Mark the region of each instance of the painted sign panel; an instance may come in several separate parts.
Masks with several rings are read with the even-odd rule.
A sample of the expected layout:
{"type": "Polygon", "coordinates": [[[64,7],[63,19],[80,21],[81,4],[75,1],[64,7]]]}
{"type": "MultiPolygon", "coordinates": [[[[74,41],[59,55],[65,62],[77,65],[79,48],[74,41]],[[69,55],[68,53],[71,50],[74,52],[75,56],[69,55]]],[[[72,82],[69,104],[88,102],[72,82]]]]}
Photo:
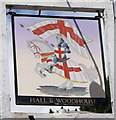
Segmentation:
{"type": "Polygon", "coordinates": [[[84,18],[58,17],[26,15],[12,15],[13,40],[14,62],[14,71],[15,79],[14,81],[15,85],[15,89],[16,105],[55,105],[59,106],[64,105],[68,106],[79,105],[91,105],[89,106],[101,104],[105,102],[105,75],[103,51],[102,38],[101,33],[100,20],[97,18],[84,18]]]}

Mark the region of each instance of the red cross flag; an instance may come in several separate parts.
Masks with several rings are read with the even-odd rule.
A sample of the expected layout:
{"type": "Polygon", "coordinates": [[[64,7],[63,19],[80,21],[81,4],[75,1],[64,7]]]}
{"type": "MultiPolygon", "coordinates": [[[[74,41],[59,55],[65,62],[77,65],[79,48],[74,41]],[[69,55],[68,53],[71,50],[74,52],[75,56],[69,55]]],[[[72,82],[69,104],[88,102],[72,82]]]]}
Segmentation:
{"type": "Polygon", "coordinates": [[[55,68],[54,66],[52,72],[54,72],[59,75],[64,77],[65,79],[70,80],[74,82],[87,82],[87,79],[85,77],[83,73],[83,70],[78,64],[71,60],[69,60],[62,62],[58,62],[55,66],[55,68]]]}
{"type": "Polygon", "coordinates": [[[86,41],[86,43],[92,40],[88,39],[89,38],[83,35],[85,40],[85,42],[84,42],[84,41],[81,36],[79,32],[76,27],[72,25],[68,22],[63,20],[52,19],[48,20],[47,20],[36,23],[33,25],[27,27],[27,29],[31,31],[36,35],[40,37],[45,40],[49,37],[54,34],[62,34],[68,41],[71,45],[77,52],[83,56],[88,58],[89,56],[89,55],[86,49],[85,44],[86,41]]]}
{"type": "MultiPolygon", "coordinates": [[[[80,68],[80,66],[78,64],[71,60],[67,60],[63,62],[58,62],[53,69],[53,72],[57,73],[58,75],[62,76],[67,79],[70,80],[77,82],[77,81],[80,82],[87,82],[86,79],[83,74],[82,68],[80,68]]],[[[62,59],[62,57],[63,57],[65,52],[63,51],[65,50],[59,47],[57,48],[59,49],[55,50],[55,54],[59,57],[58,58],[62,59]]]]}

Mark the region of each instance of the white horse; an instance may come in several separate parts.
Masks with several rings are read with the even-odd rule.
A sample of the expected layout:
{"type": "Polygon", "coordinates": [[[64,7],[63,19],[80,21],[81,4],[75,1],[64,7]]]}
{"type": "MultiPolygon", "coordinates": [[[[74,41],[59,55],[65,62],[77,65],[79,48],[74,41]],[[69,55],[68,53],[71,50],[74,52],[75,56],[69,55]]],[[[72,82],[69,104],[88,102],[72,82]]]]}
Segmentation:
{"type": "MultiPolygon", "coordinates": [[[[42,40],[31,40],[33,41],[28,42],[28,46],[31,50],[35,57],[40,59],[42,61],[39,63],[37,63],[35,70],[39,75],[40,77],[45,78],[46,76],[46,72],[50,73],[54,72],[59,75],[64,77],[61,72],[62,72],[61,70],[57,68],[55,63],[52,60],[53,55],[55,54],[54,49],[54,47],[53,46],[48,44],[46,41],[42,40]]],[[[72,78],[69,80],[65,80],[67,81],[60,86],[59,85],[59,89],[64,89],[68,90],[73,88],[74,80],[76,81],[74,82],[80,82],[84,83],[89,81],[94,81],[92,80],[97,79],[98,76],[96,71],[95,68],[92,68],[88,69],[85,65],[81,64],[78,64],[71,60],[67,60],[67,62],[73,66],[81,68],[82,71],[78,72],[70,73],[72,74],[72,78]]],[[[60,61],[59,66],[63,65],[63,62],[61,62],[60,61]]]]}
{"type": "Polygon", "coordinates": [[[52,46],[49,45],[46,41],[38,40],[33,40],[31,41],[29,42],[28,40],[27,44],[28,42],[28,46],[32,52],[34,54],[35,58],[39,58],[41,60],[40,63],[37,63],[35,70],[40,76],[41,77],[43,78],[46,77],[45,71],[46,73],[46,71],[50,73],[51,71],[50,72],[50,67],[54,65],[54,62],[53,64],[52,60],[50,62],[46,62],[51,59],[52,59],[52,56],[54,54],[54,50],[52,46]]]}

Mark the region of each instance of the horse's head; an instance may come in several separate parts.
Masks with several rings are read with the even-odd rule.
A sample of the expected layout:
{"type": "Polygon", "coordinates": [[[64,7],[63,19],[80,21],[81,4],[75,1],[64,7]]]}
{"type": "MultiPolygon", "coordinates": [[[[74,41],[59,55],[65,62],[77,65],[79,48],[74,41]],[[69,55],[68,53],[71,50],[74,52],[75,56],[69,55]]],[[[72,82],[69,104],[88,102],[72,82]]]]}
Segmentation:
{"type": "Polygon", "coordinates": [[[35,40],[33,41],[26,42],[28,43],[28,46],[36,58],[40,58],[40,53],[41,49],[40,48],[37,44],[37,41],[35,40]]]}

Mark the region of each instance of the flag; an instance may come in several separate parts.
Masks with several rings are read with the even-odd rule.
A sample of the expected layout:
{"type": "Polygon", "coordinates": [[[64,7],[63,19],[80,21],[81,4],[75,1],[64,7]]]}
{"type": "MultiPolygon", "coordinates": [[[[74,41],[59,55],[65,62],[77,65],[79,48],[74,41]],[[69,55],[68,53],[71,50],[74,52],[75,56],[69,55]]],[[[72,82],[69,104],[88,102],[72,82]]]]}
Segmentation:
{"type": "Polygon", "coordinates": [[[71,60],[69,60],[62,62],[58,62],[53,68],[52,72],[54,72],[59,75],[68,80],[70,80],[74,82],[80,82],[84,83],[88,82],[86,78],[83,73],[83,70],[78,64],[71,60]]]}
{"type": "Polygon", "coordinates": [[[87,49],[86,51],[85,43],[86,41],[86,43],[90,41],[91,40],[87,38],[89,37],[84,36],[85,42],[82,38],[79,32],[76,27],[72,25],[68,22],[63,20],[53,19],[49,19],[51,20],[47,20],[36,23],[33,25],[27,27],[27,29],[31,31],[36,35],[40,37],[45,40],[46,39],[52,35],[55,34],[61,34],[65,37],[66,37],[68,41],[71,45],[77,52],[83,56],[88,58],[89,56],[87,49]]]}

